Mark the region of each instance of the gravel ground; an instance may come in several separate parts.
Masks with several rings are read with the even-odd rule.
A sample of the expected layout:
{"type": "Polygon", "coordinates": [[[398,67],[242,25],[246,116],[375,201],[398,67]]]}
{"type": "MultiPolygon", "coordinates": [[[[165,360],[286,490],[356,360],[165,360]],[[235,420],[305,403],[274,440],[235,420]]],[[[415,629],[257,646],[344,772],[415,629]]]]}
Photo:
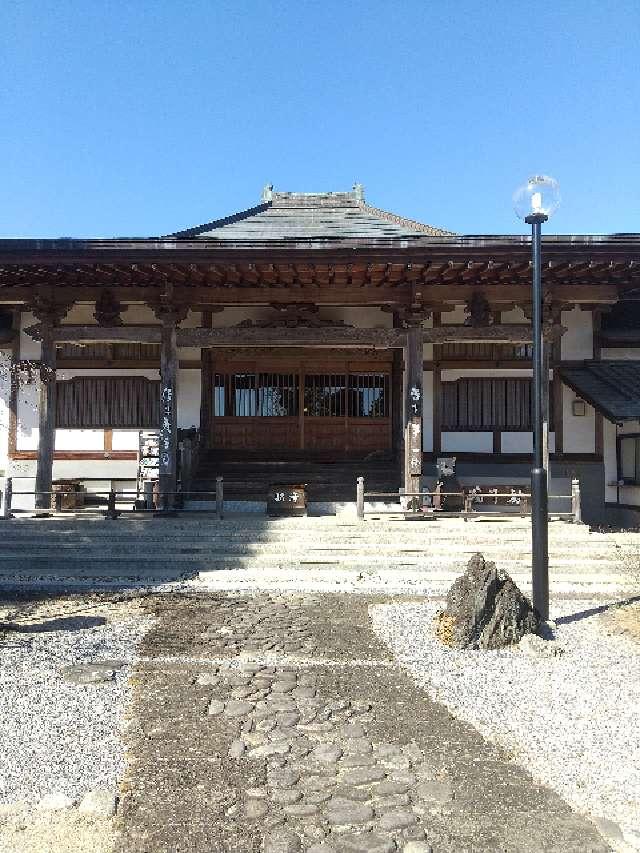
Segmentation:
{"type": "Polygon", "coordinates": [[[65,595],[58,597],[37,598],[25,596],[0,601],[0,752],[2,758],[0,777],[0,804],[33,806],[50,794],[60,794],[77,801],[89,790],[104,787],[114,790],[124,767],[123,749],[120,737],[123,709],[131,694],[127,682],[136,647],[152,620],[138,612],[135,601],[127,600],[110,603],[108,596],[65,595]],[[74,664],[114,660],[115,678],[99,684],[79,684],[67,682],[62,673],[63,667],[74,664]]]}
{"type": "Polygon", "coordinates": [[[640,722],[640,645],[617,629],[606,614],[601,615],[602,601],[565,601],[553,603],[551,617],[557,621],[557,639],[566,646],[565,654],[558,658],[530,659],[517,649],[484,652],[451,650],[440,643],[432,633],[431,623],[439,605],[433,602],[381,605],[370,608],[375,629],[389,644],[400,661],[433,698],[444,703],[459,718],[473,724],[484,735],[510,750],[537,780],[553,788],[575,808],[595,818],[604,818],[619,824],[625,839],[618,849],[640,849],[640,743],[637,736],[640,722]]]}

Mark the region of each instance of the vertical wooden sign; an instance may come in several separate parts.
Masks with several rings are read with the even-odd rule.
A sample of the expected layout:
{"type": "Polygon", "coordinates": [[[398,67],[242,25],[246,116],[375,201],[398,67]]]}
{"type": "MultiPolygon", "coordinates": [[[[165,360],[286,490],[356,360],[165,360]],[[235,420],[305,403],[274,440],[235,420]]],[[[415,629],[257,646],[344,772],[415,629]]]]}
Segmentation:
{"type": "MultiPolygon", "coordinates": [[[[407,332],[407,341],[404,354],[405,368],[404,398],[405,487],[405,491],[409,493],[421,491],[422,459],[422,424],[423,402],[423,339],[421,323],[408,327],[407,332]]],[[[408,502],[416,508],[420,503],[419,498],[408,502]]]]}

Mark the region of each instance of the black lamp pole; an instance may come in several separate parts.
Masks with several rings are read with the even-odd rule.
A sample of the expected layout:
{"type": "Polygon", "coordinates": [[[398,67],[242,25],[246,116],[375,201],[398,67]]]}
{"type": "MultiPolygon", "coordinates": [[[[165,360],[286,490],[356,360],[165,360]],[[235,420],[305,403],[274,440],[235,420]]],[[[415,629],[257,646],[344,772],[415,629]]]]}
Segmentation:
{"type": "Polygon", "coordinates": [[[534,462],[531,474],[532,506],[532,603],[541,618],[546,621],[549,617],[548,529],[548,497],[547,474],[543,452],[543,420],[544,416],[543,401],[548,390],[548,374],[545,370],[544,345],[542,330],[543,297],[541,275],[541,226],[549,217],[542,213],[535,213],[526,217],[524,221],[532,225],[532,245],[533,267],[532,297],[533,305],[532,319],[533,345],[533,418],[534,462]]]}

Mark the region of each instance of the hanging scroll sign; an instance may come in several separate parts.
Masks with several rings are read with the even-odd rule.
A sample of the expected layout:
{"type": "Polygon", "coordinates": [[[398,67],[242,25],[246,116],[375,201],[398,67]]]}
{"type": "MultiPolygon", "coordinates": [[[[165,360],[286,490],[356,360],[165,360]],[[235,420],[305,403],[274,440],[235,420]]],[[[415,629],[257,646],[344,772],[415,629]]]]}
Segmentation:
{"type": "Polygon", "coordinates": [[[172,431],[171,427],[173,418],[173,389],[167,386],[162,389],[161,400],[161,405],[162,409],[161,414],[160,445],[160,467],[166,470],[171,469],[171,439],[172,431]]]}
{"type": "Polygon", "coordinates": [[[410,417],[408,427],[409,451],[408,464],[410,475],[419,475],[422,471],[422,447],[421,434],[422,428],[421,424],[422,414],[422,392],[420,388],[414,385],[409,388],[409,401],[410,417]]]}

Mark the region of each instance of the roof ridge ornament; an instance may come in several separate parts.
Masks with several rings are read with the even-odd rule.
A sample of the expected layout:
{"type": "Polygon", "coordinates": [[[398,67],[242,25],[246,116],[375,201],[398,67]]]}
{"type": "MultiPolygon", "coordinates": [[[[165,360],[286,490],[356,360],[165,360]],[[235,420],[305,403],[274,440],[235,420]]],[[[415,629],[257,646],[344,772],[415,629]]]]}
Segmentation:
{"type": "Polygon", "coordinates": [[[272,183],[269,183],[263,188],[261,198],[261,202],[266,203],[273,201],[273,190],[274,188],[272,183]]]}
{"type": "Polygon", "coordinates": [[[354,195],[357,201],[361,202],[365,202],[364,191],[364,186],[361,182],[356,182],[353,186],[354,195]]]}

